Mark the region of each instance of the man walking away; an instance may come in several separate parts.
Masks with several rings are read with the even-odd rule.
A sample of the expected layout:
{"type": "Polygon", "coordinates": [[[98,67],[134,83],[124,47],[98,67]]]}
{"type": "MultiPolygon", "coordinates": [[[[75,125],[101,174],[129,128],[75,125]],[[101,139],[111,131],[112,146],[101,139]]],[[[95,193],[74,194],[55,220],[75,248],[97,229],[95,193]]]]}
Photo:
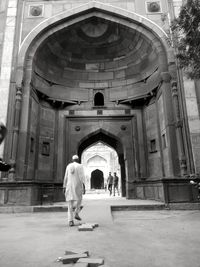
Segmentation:
{"type": "Polygon", "coordinates": [[[115,195],[115,191],[116,189],[119,196],[119,191],[118,186],[119,182],[119,178],[116,174],[116,172],[114,172],[113,183],[114,189],[113,187],[114,193],[114,197],[115,195]]]}
{"type": "Polygon", "coordinates": [[[84,169],[83,168],[82,164],[79,163],[79,157],[75,154],[72,158],[72,162],[67,165],[64,178],[63,187],[64,192],[66,201],[68,204],[68,218],[69,226],[74,226],[74,218],[77,220],[82,220],[79,216],[82,201],[83,189],[83,185],[85,181],[84,169]],[[73,215],[73,207],[75,203],[75,211],[73,215]]]}
{"type": "Polygon", "coordinates": [[[110,196],[112,194],[113,180],[113,175],[112,177],[111,172],[109,172],[109,175],[107,181],[108,189],[110,193],[110,196]]]}

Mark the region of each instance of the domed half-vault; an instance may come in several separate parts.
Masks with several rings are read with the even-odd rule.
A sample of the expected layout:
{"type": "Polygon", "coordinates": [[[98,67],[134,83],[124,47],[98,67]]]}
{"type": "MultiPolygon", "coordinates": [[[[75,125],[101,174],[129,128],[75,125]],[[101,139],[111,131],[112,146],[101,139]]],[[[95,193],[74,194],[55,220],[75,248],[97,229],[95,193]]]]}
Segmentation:
{"type": "Polygon", "coordinates": [[[84,20],[58,31],[48,37],[38,48],[33,61],[33,70],[32,83],[34,88],[48,98],[63,101],[82,101],[86,102],[91,100],[88,91],[92,89],[95,90],[94,94],[98,93],[98,90],[104,90],[106,95],[105,102],[126,100],[127,97],[142,98],[147,95],[158,86],[159,80],[154,78],[158,75],[159,64],[157,52],[152,41],[148,39],[140,32],[118,23],[94,16],[84,20]]]}

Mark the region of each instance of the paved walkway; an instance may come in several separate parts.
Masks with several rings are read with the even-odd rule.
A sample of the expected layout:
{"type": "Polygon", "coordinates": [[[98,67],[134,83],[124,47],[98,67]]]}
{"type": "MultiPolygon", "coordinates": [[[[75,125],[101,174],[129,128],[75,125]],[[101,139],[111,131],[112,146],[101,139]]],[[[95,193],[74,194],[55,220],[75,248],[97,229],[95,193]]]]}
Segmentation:
{"type": "MultiPolygon", "coordinates": [[[[92,196],[85,196],[84,207],[81,213],[84,222],[98,222],[100,226],[91,232],[78,232],[77,228],[78,222],[75,227],[68,228],[66,212],[51,212],[0,214],[0,266],[5,267],[58,267],[64,265],[60,262],[56,262],[57,257],[64,256],[64,250],[83,249],[88,249],[92,257],[99,257],[104,258],[107,266],[115,267],[199,267],[200,265],[200,211],[145,210],[141,211],[137,210],[117,211],[110,212],[109,206],[120,202],[127,203],[127,201],[119,198],[96,196],[92,196]]],[[[156,204],[155,202],[147,201],[136,201],[133,203],[148,204],[156,204]]]]}

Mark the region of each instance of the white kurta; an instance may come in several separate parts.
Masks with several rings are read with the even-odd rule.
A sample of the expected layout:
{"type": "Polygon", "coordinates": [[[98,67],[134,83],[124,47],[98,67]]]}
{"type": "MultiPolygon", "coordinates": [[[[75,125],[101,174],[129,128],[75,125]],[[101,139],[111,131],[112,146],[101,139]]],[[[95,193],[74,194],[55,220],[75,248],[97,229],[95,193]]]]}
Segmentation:
{"type": "Polygon", "coordinates": [[[66,201],[75,200],[80,200],[82,199],[83,189],[83,183],[85,182],[85,178],[83,166],[80,164],[76,162],[74,162],[67,165],[64,178],[63,187],[64,188],[66,188],[65,193],[65,195],[66,201]]]}

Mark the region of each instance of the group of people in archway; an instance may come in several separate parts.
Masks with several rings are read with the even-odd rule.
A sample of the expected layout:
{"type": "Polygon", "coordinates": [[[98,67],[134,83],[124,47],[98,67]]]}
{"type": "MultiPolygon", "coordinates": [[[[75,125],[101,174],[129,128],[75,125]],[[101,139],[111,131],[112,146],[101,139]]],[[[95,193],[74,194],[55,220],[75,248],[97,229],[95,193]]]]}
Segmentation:
{"type": "Polygon", "coordinates": [[[116,191],[119,196],[119,178],[116,173],[115,171],[113,177],[110,171],[109,174],[109,175],[107,179],[107,188],[109,191],[109,192],[111,196],[113,192],[113,196],[115,196],[116,191]]]}

